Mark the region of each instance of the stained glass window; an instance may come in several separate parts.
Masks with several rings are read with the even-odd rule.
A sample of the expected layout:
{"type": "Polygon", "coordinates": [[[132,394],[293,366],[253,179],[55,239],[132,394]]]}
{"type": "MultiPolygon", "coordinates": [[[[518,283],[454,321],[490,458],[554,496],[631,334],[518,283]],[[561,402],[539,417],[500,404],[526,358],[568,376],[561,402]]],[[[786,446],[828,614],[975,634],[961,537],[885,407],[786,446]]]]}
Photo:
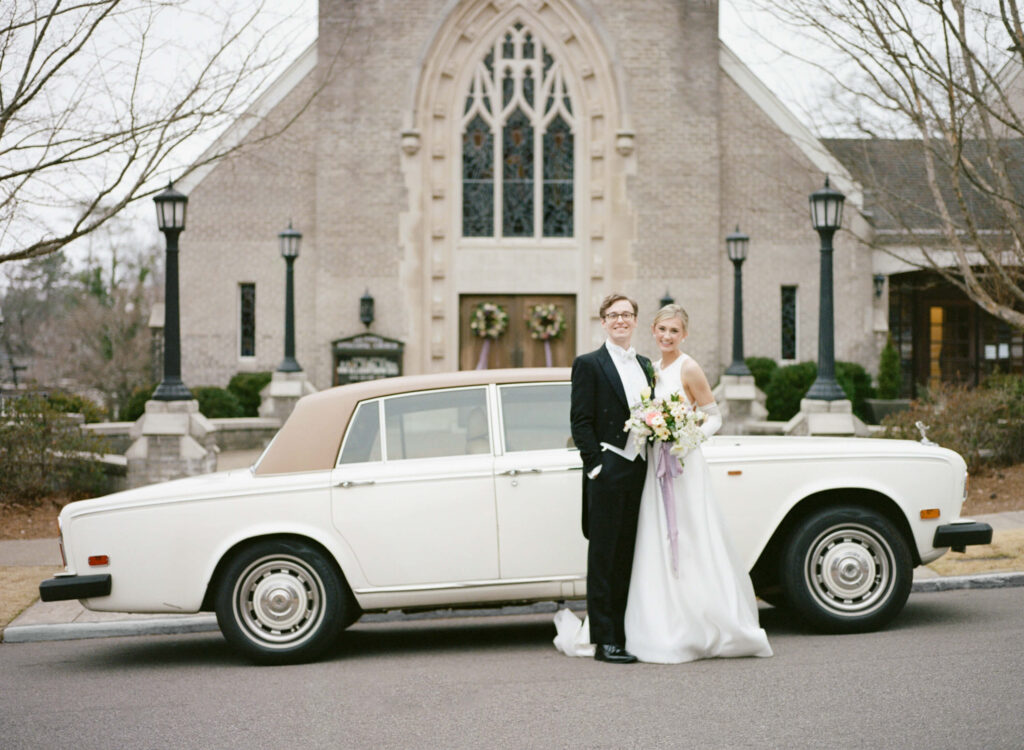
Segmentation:
{"type": "Polygon", "coordinates": [[[797,355],[797,286],[781,286],[781,360],[795,360],[797,355]]]}
{"type": "Polygon", "coordinates": [[[562,66],[524,24],[518,23],[497,38],[473,73],[463,110],[462,127],[463,237],[508,237],[531,238],[574,236],[574,200],[575,118],[562,66]]]}
{"type": "Polygon", "coordinates": [[[240,347],[239,354],[243,357],[255,357],[255,283],[243,283],[239,286],[240,294],[240,347]]]}
{"type": "Polygon", "coordinates": [[[469,237],[492,236],[494,229],[494,214],[493,137],[489,127],[482,117],[478,115],[468,124],[463,137],[463,235],[469,237]]]}
{"type": "Polygon", "coordinates": [[[533,129],[527,116],[517,109],[508,120],[503,130],[503,237],[533,237],[533,168],[534,164],[533,151],[533,129]]]}

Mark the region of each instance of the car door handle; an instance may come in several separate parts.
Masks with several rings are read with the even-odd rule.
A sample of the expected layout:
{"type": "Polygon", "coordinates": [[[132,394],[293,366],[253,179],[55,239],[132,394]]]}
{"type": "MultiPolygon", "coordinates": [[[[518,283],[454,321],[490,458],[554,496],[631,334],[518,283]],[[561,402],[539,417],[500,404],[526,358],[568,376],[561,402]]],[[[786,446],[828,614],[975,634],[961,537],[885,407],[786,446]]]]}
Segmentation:
{"type": "Polygon", "coordinates": [[[530,473],[541,473],[541,469],[536,468],[524,469],[513,469],[515,468],[502,472],[501,471],[501,475],[505,475],[513,477],[523,474],[530,473]]]}
{"type": "Polygon", "coordinates": [[[366,486],[375,484],[374,480],[345,480],[334,486],[345,488],[351,488],[361,486],[366,486]]]}

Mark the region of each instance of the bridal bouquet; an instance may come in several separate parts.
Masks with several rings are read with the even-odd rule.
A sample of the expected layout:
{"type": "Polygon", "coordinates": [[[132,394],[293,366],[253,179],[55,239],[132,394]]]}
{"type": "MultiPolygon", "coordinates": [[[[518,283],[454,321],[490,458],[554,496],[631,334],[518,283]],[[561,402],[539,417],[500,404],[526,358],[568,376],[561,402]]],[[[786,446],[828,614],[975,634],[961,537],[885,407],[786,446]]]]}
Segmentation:
{"type": "Polygon", "coordinates": [[[645,443],[659,441],[668,445],[670,453],[678,458],[681,465],[685,454],[700,445],[706,438],[700,427],[706,419],[705,414],[693,410],[679,393],[674,393],[664,399],[652,399],[650,389],[646,387],[641,393],[641,403],[632,409],[630,417],[625,424],[624,431],[631,431],[638,448],[643,448],[645,443]]]}

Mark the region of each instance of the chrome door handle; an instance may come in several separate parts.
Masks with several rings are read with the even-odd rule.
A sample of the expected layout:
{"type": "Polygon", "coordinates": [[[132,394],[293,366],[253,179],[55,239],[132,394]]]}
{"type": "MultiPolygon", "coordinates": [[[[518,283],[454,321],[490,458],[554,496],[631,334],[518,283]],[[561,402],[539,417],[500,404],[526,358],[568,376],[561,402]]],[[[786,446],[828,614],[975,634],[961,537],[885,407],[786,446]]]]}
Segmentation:
{"type": "Polygon", "coordinates": [[[524,469],[513,469],[508,470],[501,473],[501,475],[505,475],[515,477],[522,474],[531,473],[541,473],[541,469],[536,468],[524,469]]]}
{"type": "Polygon", "coordinates": [[[335,485],[336,487],[347,488],[362,486],[366,486],[375,484],[375,480],[358,480],[354,481],[350,480],[345,480],[335,485]]]}

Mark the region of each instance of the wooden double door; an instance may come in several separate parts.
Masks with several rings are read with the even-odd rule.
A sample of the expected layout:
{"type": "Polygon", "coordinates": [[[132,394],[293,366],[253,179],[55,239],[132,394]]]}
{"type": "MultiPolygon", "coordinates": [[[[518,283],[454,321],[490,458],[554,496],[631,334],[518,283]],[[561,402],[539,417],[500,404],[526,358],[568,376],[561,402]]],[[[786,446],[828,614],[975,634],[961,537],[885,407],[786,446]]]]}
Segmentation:
{"type": "Polygon", "coordinates": [[[490,368],[528,367],[544,367],[546,363],[544,341],[532,339],[527,320],[533,307],[540,304],[556,304],[565,318],[566,326],[561,335],[550,343],[552,366],[559,367],[570,366],[575,356],[576,324],[576,299],[574,295],[461,295],[459,304],[460,324],[460,369],[474,369],[478,364],[485,340],[474,334],[470,327],[470,322],[477,306],[483,303],[493,303],[501,306],[509,316],[508,325],[503,335],[490,343],[486,366],[490,368]]]}

